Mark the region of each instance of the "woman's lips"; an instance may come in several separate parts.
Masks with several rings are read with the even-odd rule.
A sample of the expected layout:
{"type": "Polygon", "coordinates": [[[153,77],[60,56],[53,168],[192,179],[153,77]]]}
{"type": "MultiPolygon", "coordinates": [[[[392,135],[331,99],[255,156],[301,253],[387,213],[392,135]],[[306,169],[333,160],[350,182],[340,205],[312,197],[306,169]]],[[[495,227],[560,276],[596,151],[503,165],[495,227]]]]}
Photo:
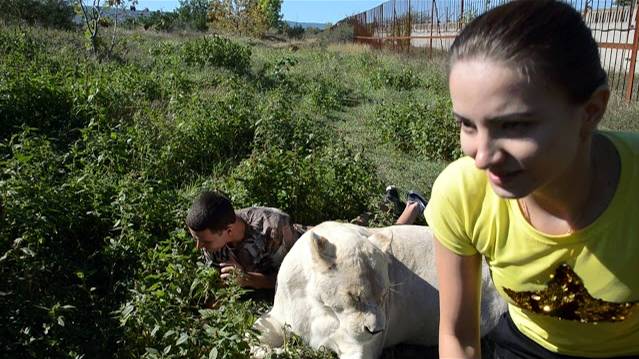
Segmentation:
{"type": "Polygon", "coordinates": [[[490,181],[496,185],[501,186],[506,184],[511,181],[518,175],[522,172],[522,170],[518,170],[509,172],[505,172],[495,173],[489,170],[487,171],[490,181]]]}

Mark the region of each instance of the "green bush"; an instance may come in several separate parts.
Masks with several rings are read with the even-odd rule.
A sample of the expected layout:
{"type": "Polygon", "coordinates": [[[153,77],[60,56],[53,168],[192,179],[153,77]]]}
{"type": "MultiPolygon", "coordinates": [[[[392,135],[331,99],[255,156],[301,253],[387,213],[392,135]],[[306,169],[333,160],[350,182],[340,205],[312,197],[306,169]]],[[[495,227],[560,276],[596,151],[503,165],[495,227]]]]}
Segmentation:
{"type": "Polygon", "coordinates": [[[430,160],[439,160],[450,161],[462,156],[459,141],[459,129],[452,116],[450,98],[441,96],[434,96],[426,103],[411,101],[396,104],[390,103],[383,103],[377,106],[374,123],[379,127],[384,138],[395,145],[399,149],[405,152],[421,155],[430,160]]]}
{"type": "MultiPolygon", "coordinates": [[[[254,136],[255,113],[251,109],[255,107],[253,100],[246,92],[235,92],[223,99],[217,98],[203,98],[195,95],[173,108],[169,109],[169,118],[156,118],[154,126],[163,126],[157,130],[161,133],[156,139],[156,144],[162,144],[161,148],[147,154],[157,158],[157,167],[153,170],[159,178],[183,178],[196,173],[206,175],[219,163],[234,163],[245,157],[250,153],[254,136]]],[[[143,131],[140,136],[145,136],[143,127],[137,127],[143,131]]],[[[145,143],[141,137],[140,143],[145,143]]]]}
{"type": "Polygon", "coordinates": [[[124,357],[160,358],[199,358],[203,357],[230,358],[244,358],[248,352],[250,342],[256,339],[251,327],[255,319],[252,308],[255,304],[250,301],[239,299],[246,291],[234,286],[224,286],[221,282],[217,269],[208,268],[197,262],[193,252],[188,250],[192,246],[192,241],[186,231],[181,229],[162,242],[157,243],[153,249],[145,254],[131,298],[123,304],[116,314],[124,330],[122,341],[126,351],[120,354],[124,357]]]}
{"type": "Polygon", "coordinates": [[[371,84],[374,89],[388,88],[400,91],[407,90],[411,90],[420,86],[421,84],[419,77],[412,69],[403,67],[399,71],[382,68],[372,72],[370,79],[371,84]]]}
{"type": "Polygon", "coordinates": [[[350,103],[350,91],[345,87],[340,79],[335,77],[334,74],[327,74],[325,75],[317,75],[306,81],[306,89],[307,97],[313,106],[322,113],[326,113],[337,110],[350,103]]]}
{"type": "Polygon", "coordinates": [[[140,18],[140,22],[141,22],[144,29],[145,30],[153,29],[159,31],[169,32],[173,31],[176,27],[178,22],[178,14],[174,12],[169,12],[153,11],[150,16],[145,16],[140,18]]]}
{"type": "Polygon", "coordinates": [[[238,166],[221,186],[230,195],[237,206],[264,205],[280,208],[290,214],[295,221],[306,224],[316,224],[322,221],[332,219],[342,219],[349,220],[366,211],[369,199],[381,191],[382,186],[378,181],[373,166],[360,155],[343,145],[331,145],[305,156],[293,151],[276,150],[267,152],[257,152],[238,166]]]}
{"type": "Polygon", "coordinates": [[[254,148],[259,151],[267,151],[273,149],[279,149],[289,151],[296,151],[300,153],[310,153],[326,144],[328,136],[327,128],[321,119],[314,118],[307,114],[299,111],[295,111],[293,104],[289,96],[283,92],[275,91],[263,101],[259,109],[260,119],[256,122],[254,148]]]}
{"type": "Polygon", "coordinates": [[[24,56],[23,59],[28,60],[33,60],[36,54],[40,53],[44,48],[44,44],[33,36],[29,31],[20,31],[16,28],[14,29],[8,28],[3,31],[0,31],[0,54],[6,55],[17,54],[24,56]]]}
{"type": "Polygon", "coordinates": [[[251,58],[251,48],[235,43],[227,39],[217,36],[207,36],[202,38],[186,42],[182,47],[181,52],[181,56],[184,62],[190,66],[196,65],[203,66],[215,66],[227,68],[238,73],[245,73],[250,70],[251,58]]]}
{"type": "Polygon", "coordinates": [[[318,38],[320,43],[325,45],[332,43],[348,43],[353,42],[354,35],[354,31],[353,26],[346,23],[341,23],[331,27],[325,29],[318,34],[318,38]]]}
{"type": "Polygon", "coordinates": [[[73,20],[74,12],[71,1],[65,0],[4,0],[0,2],[0,19],[12,23],[26,22],[27,24],[34,25],[36,24],[48,27],[67,29],[72,29],[74,26],[73,20]]]}
{"type": "Polygon", "coordinates": [[[71,158],[58,152],[47,139],[29,129],[3,143],[3,155],[0,159],[0,201],[3,206],[0,229],[0,245],[3,255],[0,259],[0,273],[5,279],[0,286],[0,320],[4,323],[1,332],[0,351],[11,357],[38,357],[45,354],[52,357],[69,356],[80,353],[93,357],[99,356],[115,344],[119,329],[109,312],[117,308],[119,297],[108,285],[114,281],[109,271],[119,262],[105,259],[99,250],[110,227],[110,221],[92,208],[100,206],[93,194],[99,195],[105,188],[88,186],[91,182],[75,176],[71,158]]]}
{"type": "Polygon", "coordinates": [[[293,39],[301,39],[304,35],[305,31],[304,27],[298,24],[291,26],[285,23],[284,28],[284,33],[285,31],[287,37],[293,39]]]}
{"type": "Polygon", "coordinates": [[[3,124],[0,128],[0,138],[7,138],[15,131],[18,126],[24,125],[39,128],[46,132],[54,132],[58,135],[64,135],[72,128],[79,126],[85,121],[81,116],[76,116],[73,110],[73,95],[69,89],[61,86],[57,76],[47,73],[32,73],[14,72],[4,67],[6,76],[0,79],[0,116],[3,120],[3,124]]]}
{"type": "Polygon", "coordinates": [[[267,62],[257,71],[256,80],[258,87],[262,90],[280,89],[290,95],[300,93],[303,81],[299,76],[291,76],[291,69],[299,63],[298,59],[288,56],[286,56],[273,63],[271,62],[267,62]]]}

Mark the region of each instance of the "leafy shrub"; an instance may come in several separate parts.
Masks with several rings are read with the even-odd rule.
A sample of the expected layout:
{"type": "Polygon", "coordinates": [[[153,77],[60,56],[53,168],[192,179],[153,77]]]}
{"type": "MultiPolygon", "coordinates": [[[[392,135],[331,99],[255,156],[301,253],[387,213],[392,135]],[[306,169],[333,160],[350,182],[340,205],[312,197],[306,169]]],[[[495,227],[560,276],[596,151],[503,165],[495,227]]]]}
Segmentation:
{"type": "Polygon", "coordinates": [[[256,78],[258,86],[263,90],[267,90],[275,88],[280,89],[289,93],[299,93],[302,86],[299,78],[292,76],[290,72],[293,67],[297,65],[300,62],[294,57],[287,56],[277,60],[275,63],[267,62],[257,71],[256,78]]]}
{"type": "Polygon", "coordinates": [[[239,300],[246,291],[236,286],[223,286],[217,269],[208,268],[197,262],[191,249],[192,241],[184,229],[179,229],[164,241],[156,244],[155,249],[146,253],[132,296],[116,313],[124,330],[123,342],[126,352],[122,355],[149,358],[180,358],[189,357],[244,358],[248,352],[250,342],[254,337],[251,327],[255,319],[251,307],[255,305],[251,301],[239,300]]]}
{"type": "Polygon", "coordinates": [[[353,41],[354,35],[354,31],[353,26],[346,23],[341,23],[329,28],[324,30],[318,34],[318,38],[321,44],[340,43],[348,43],[353,41]]]}
{"type": "Polygon", "coordinates": [[[206,0],[180,0],[180,6],[174,11],[178,14],[178,18],[183,27],[198,31],[205,31],[208,29],[207,18],[209,7],[209,2],[206,0]]]}
{"type": "Polygon", "coordinates": [[[377,108],[374,122],[380,129],[385,139],[394,144],[399,149],[408,153],[413,153],[425,156],[427,159],[451,161],[461,156],[459,141],[459,129],[452,116],[450,100],[446,97],[440,97],[434,96],[429,103],[423,103],[412,101],[398,104],[382,103],[377,108]]]}
{"type": "Polygon", "coordinates": [[[283,92],[277,91],[271,94],[261,105],[259,110],[260,118],[256,123],[254,146],[255,150],[264,151],[274,149],[288,150],[296,151],[300,153],[310,153],[324,145],[328,136],[327,128],[322,123],[321,119],[313,118],[309,115],[295,110],[289,96],[283,92]]]}
{"type": "Polygon", "coordinates": [[[329,77],[328,75],[316,75],[306,83],[307,96],[310,100],[311,104],[322,113],[338,110],[343,106],[349,104],[350,100],[349,96],[350,92],[342,83],[340,79],[333,76],[329,77]]]}
{"type": "Polygon", "coordinates": [[[70,129],[79,125],[84,121],[80,116],[75,116],[73,109],[73,95],[68,89],[61,86],[55,76],[48,73],[26,73],[7,70],[4,77],[0,81],[0,118],[3,118],[3,125],[0,129],[0,138],[9,137],[14,131],[17,126],[24,125],[39,128],[47,132],[56,132],[63,135],[70,129]]]}
{"type": "Polygon", "coordinates": [[[181,56],[183,60],[187,65],[212,66],[224,67],[239,73],[245,73],[249,71],[251,59],[251,48],[235,43],[230,40],[217,36],[208,36],[202,38],[186,42],[181,49],[181,56]]]}
{"type": "Polygon", "coordinates": [[[70,0],[31,0],[9,1],[5,0],[0,3],[0,19],[9,22],[25,22],[31,25],[38,24],[44,26],[65,29],[72,29],[74,25],[73,21],[74,11],[70,0]]]}
{"type": "Polygon", "coordinates": [[[304,35],[305,31],[304,27],[298,24],[291,26],[285,23],[284,30],[288,38],[295,39],[301,39],[304,35]]]}
{"type": "Polygon", "coordinates": [[[370,80],[372,87],[376,89],[387,88],[393,89],[399,91],[410,90],[420,86],[420,78],[412,69],[404,67],[399,71],[394,71],[386,68],[382,68],[372,73],[370,80]]]}
{"type": "Polygon", "coordinates": [[[25,60],[33,60],[36,54],[40,53],[44,49],[44,44],[32,35],[31,32],[25,31],[19,31],[17,28],[13,29],[10,28],[0,31],[0,53],[4,55],[15,54],[23,55],[25,60]]]}
{"type": "Polygon", "coordinates": [[[120,119],[128,116],[135,111],[133,105],[149,101],[153,101],[165,96],[167,91],[179,91],[180,89],[167,89],[160,85],[156,77],[135,65],[97,64],[90,62],[73,63],[74,59],[56,58],[35,44],[31,50],[27,50],[34,41],[28,33],[18,34],[10,36],[0,30],[0,35],[12,39],[4,49],[8,54],[0,64],[0,69],[5,75],[0,80],[0,117],[6,120],[0,130],[0,138],[7,138],[21,125],[38,128],[43,132],[66,143],[72,142],[80,129],[87,125],[91,119],[120,119]],[[31,57],[29,62],[23,55],[31,57]]]}
{"type": "Polygon", "coordinates": [[[229,94],[225,99],[204,98],[193,96],[182,103],[177,105],[169,116],[152,119],[152,126],[148,127],[138,126],[138,142],[148,144],[144,139],[146,132],[155,127],[158,132],[154,145],[160,145],[158,149],[145,152],[152,165],[152,171],[159,178],[185,178],[195,173],[206,175],[219,163],[233,163],[245,157],[250,153],[254,135],[255,114],[251,109],[255,107],[252,98],[245,93],[238,92],[229,94]]]}
{"type": "Polygon", "coordinates": [[[74,178],[70,158],[57,152],[48,140],[29,129],[2,144],[4,154],[0,161],[0,200],[3,206],[0,229],[0,248],[4,254],[0,260],[0,273],[5,279],[0,287],[0,319],[3,323],[0,348],[6,355],[14,357],[39,356],[45,353],[50,356],[74,356],[73,353],[84,353],[94,357],[114,344],[118,329],[109,312],[115,309],[118,299],[105,283],[111,282],[110,266],[100,254],[102,240],[110,227],[108,220],[100,216],[99,211],[92,211],[94,204],[93,190],[100,194],[103,188],[91,188],[80,178],[74,178]]]}
{"type": "Polygon", "coordinates": [[[168,12],[154,11],[148,16],[141,17],[140,20],[145,31],[146,30],[153,29],[159,31],[169,32],[174,30],[177,24],[178,20],[178,14],[174,12],[168,12]]]}
{"type": "Polygon", "coordinates": [[[275,352],[271,353],[266,357],[269,359],[296,359],[300,358],[309,359],[336,359],[337,355],[329,349],[322,347],[318,350],[314,350],[309,347],[303,342],[302,338],[289,331],[288,328],[285,328],[285,335],[284,342],[282,346],[282,352],[275,352]]]}
{"type": "Polygon", "coordinates": [[[267,152],[256,152],[248,159],[239,164],[221,186],[230,194],[235,204],[239,207],[251,205],[264,205],[278,207],[290,214],[298,223],[313,224],[330,219],[351,219],[365,211],[370,197],[377,193],[382,186],[378,182],[373,165],[344,145],[331,145],[305,156],[293,151],[275,150],[267,152]]]}

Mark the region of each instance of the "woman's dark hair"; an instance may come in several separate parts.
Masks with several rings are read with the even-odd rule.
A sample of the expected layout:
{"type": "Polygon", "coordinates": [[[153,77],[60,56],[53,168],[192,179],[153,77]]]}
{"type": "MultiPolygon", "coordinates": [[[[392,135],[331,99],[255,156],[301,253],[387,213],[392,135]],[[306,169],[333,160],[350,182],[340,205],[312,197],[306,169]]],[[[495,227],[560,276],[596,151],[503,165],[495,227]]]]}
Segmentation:
{"type": "Polygon", "coordinates": [[[204,191],[194,201],[188,212],[186,219],[186,223],[188,227],[195,231],[200,231],[208,229],[215,232],[225,229],[228,225],[233,223],[236,219],[235,212],[230,200],[225,196],[218,192],[212,191],[204,191]]]}
{"type": "Polygon", "coordinates": [[[479,16],[466,26],[455,40],[451,48],[449,64],[451,68],[459,60],[479,58],[502,62],[512,66],[531,82],[540,82],[544,85],[553,85],[567,95],[568,100],[574,103],[582,103],[589,99],[596,89],[607,82],[607,76],[601,65],[597,44],[581,16],[574,8],[567,4],[552,0],[517,0],[495,8],[479,16]]]}

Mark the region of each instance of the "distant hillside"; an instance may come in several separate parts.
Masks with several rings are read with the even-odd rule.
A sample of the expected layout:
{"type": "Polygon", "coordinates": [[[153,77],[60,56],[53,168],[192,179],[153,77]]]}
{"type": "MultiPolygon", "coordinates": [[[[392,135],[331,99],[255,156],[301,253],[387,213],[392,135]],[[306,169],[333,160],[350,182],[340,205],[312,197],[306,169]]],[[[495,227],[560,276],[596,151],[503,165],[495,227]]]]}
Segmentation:
{"type": "MultiPolygon", "coordinates": [[[[150,16],[152,12],[147,9],[141,10],[137,10],[136,11],[134,7],[129,9],[105,8],[102,9],[103,13],[102,16],[114,19],[117,12],[117,15],[120,21],[123,21],[129,18],[136,18],[150,16]]],[[[84,24],[84,19],[82,14],[76,14],[73,20],[75,24],[84,24]]],[[[91,6],[86,6],[89,12],[92,8],[91,6]]]]}
{"type": "Polygon", "coordinates": [[[322,30],[330,26],[330,24],[326,23],[314,23],[298,22],[286,20],[284,20],[288,25],[292,27],[297,26],[301,26],[305,29],[312,28],[317,28],[321,30],[322,30]]]}

